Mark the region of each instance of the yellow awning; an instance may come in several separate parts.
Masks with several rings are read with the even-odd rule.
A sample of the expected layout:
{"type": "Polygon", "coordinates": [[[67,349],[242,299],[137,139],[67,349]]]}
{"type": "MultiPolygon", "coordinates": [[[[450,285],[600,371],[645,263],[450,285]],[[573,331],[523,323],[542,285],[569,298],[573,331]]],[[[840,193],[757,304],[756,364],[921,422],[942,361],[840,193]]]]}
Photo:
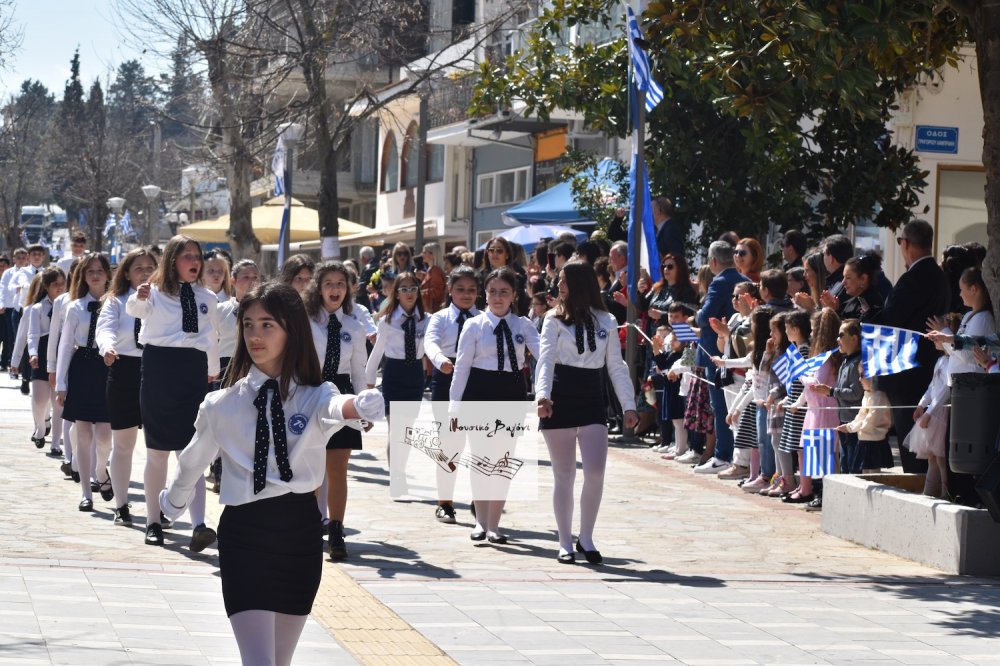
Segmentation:
{"type": "MultiPolygon", "coordinates": [[[[284,202],[282,197],[276,197],[251,210],[254,233],[262,244],[277,244],[283,210],[284,202]]],[[[318,216],[318,211],[304,206],[296,199],[291,200],[291,226],[290,243],[320,239],[318,216]]],[[[230,215],[224,215],[214,219],[198,222],[179,228],[178,232],[201,242],[218,243],[228,243],[226,233],[229,229],[230,215]]],[[[345,238],[372,230],[367,227],[339,217],[339,238],[345,238]]]]}

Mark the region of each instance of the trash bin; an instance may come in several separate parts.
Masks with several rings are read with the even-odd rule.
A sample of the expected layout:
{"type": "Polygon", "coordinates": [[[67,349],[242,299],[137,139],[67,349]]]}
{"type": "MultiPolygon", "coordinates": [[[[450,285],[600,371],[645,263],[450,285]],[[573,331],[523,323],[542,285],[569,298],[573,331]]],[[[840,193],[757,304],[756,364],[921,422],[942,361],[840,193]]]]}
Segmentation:
{"type": "Polygon", "coordinates": [[[995,445],[1000,424],[1000,374],[962,373],[952,375],[950,429],[950,468],[953,472],[976,475],[983,474],[996,454],[995,445]]]}

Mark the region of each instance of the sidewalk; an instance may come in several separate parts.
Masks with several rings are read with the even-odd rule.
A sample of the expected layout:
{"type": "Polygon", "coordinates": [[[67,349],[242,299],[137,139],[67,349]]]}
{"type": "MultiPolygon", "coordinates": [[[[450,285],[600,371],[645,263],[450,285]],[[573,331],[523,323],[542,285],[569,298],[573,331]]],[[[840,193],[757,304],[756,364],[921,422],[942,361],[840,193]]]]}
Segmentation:
{"type": "MultiPolygon", "coordinates": [[[[698,664],[810,663],[1000,663],[1000,581],[949,577],[926,567],[829,537],[819,530],[819,516],[773,500],[743,495],[730,483],[698,476],[645,450],[612,447],[596,540],[606,559],[602,567],[557,564],[548,467],[539,471],[543,486],[538,502],[510,502],[502,524],[512,541],[506,546],[480,545],[467,539],[473,523],[464,503],[459,506],[459,526],[436,523],[431,504],[389,501],[385,425],[365,437],[365,451],[352,457],[350,495],[346,521],[351,559],[342,565],[326,564],[321,592],[296,654],[295,664],[500,662],[597,664],[641,661],[698,664]]],[[[132,530],[111,525],[111,505],[97,498],[94,515],[77,512],[78,487],[60,475],[57,464],[31,445],[29,404],[7,377],[0,379],[0,484],[4,487],[0,528],[0,663],[51,664],[193,664],[240,663],[223,608],[214,546],[197,556],[188,551],[189,525],[166,531],[167,548],[151,548],[142,544],[144,510],[141,487],[143,447],[138,445],[130,497],[137,520],[132,530]]],[[[215,526],[220,509],[210,494],[208,523],[215,526]]]]}

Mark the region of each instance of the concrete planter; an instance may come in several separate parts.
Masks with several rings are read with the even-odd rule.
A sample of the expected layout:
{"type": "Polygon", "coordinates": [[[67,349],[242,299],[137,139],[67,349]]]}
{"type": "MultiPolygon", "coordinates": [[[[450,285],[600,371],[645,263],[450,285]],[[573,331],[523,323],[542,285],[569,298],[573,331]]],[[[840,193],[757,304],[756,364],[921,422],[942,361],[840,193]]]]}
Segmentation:
{"type": "Polygon", "coordinates": [[[988,576],[1000,575],[1000,524],[994,522],[987,511],[956,505],[918,494],[923,485],[923,475],[834,475],[823,478],[823,493],[822,527],[825,532],[869,547],[923,563],[949,573],[988,576]]]}

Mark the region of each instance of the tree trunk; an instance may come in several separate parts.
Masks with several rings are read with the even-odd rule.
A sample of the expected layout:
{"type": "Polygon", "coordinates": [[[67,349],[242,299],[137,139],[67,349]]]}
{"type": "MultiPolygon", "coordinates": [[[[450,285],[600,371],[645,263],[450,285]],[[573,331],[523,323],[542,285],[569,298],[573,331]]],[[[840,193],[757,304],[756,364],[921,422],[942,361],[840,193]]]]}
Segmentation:
{"type": "Polygon", "coordinates": [[[983,267],[984,279],[988,287],[995,312],[1000,312],[1000,4],[980,2],[974,19],[970,21],[975,36],[979,78],[984,118],[984,138],[983,160],[986,176],[985,200],[987,209],[988,251],[983,267]]]}

